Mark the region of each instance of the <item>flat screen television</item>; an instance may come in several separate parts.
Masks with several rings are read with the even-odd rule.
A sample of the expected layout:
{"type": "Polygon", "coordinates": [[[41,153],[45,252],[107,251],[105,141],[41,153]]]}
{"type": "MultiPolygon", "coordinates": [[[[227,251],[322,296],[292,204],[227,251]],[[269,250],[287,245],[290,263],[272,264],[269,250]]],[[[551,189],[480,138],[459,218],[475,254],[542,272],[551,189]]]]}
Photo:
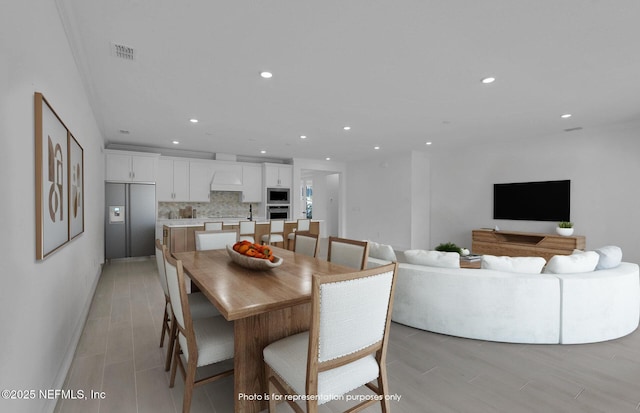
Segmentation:
{"type": "Polygon", "coordinates": [[[512,183],[504,183],[494,184],[494,192],[493,219],[518,220],[545,221],[570,221],[570,180],[512,183]]]}

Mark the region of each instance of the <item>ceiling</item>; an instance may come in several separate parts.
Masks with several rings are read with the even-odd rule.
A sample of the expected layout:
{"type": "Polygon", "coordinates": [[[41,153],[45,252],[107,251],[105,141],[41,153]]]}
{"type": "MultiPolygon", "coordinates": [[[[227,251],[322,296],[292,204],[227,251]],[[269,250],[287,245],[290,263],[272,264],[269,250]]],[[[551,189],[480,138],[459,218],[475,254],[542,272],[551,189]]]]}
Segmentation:
{"type": "Polygon", "coordinates": [[[528,139],[562,133],[565,129],[590,128],[640,119],[640,3],[636,0],[546,0],[525,2],[509,0],[470,1],[286,0],[218,1],[208,0],[56,0],[65,29],[106,144],[119,144],[264,157],[326,159],[347,161],[400,151],[422,151],[494,139],[528,139]],[[133,60],[114,56],[113,43],[133,48],[133,60]],[[272,79],[261,78],[260,71],[272,71],[272,79]],[[489,75],[497,79],[490,85],[480,81],[489,75]]]}

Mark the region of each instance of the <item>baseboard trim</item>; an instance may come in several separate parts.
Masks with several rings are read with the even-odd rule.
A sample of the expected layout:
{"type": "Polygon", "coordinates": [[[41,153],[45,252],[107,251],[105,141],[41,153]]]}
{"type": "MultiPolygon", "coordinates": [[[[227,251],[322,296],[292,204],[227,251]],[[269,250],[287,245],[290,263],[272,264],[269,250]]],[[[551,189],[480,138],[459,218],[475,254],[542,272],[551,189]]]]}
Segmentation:
{"type": "MultiPolygon", "coordinates": [[[[55,380],[52,388],[57,389],[63,389],[67,379],[77,348],[89,314],[97,286],[99,280],[102,272],[102,268],[103,264],[100,264],[96,275],[94,278],[91,288],[91,292],[88,296],[81,313],[82,317],[76,326],[70,343],[55,380]]],[[[42,413],[52,413],[55,411],[57,404],[61,400],[52,399],[43,406],[42,413]]]]}

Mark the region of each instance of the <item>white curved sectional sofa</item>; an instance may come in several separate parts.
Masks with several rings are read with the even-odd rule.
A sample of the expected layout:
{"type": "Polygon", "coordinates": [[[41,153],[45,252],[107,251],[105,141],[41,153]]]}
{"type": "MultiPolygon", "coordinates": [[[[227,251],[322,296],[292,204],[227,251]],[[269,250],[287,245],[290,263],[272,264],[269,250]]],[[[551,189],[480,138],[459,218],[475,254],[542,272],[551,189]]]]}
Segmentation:
{"type": "MultiPolygon", "coordinates": [[[[392,320],[412,327],[443,334],[492,341],[519,343],[558,344],[573,344],[606,341],[630,334],[638,327],[640,316],[640,278],[638,265],[623,262],[615,268],[572,274],[523,274],[483,269],[445,268],[399,263],[392,320]]],[[[369,266],[375,266],[387,261],[369,258],[369,266]]]]}

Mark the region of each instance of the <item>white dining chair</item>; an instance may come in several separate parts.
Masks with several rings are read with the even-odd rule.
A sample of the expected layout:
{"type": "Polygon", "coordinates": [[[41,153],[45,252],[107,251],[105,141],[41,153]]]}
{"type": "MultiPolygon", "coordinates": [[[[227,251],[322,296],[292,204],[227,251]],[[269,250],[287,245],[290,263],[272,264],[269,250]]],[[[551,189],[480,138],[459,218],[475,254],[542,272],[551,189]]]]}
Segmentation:
{"type": "Polygon", "coordinates": [[[338,264],[361,270],[366,268],[368,253],[368,242],[336,237],[329,237],[328,253],[327,260],[338,264]]]}
{"type": "Polygon", "coordinates": [[[271,245],[278,243],[284,243],[284,226],[285,220],[269,220],[269,229],[268,233],[263,235],[261,238],[262,243],[271,245]]]}
{"type": "Polygon", "coordinates": [[[243,241],[246,240],[252,242],[250,243],[255,243],[255,239],[256,225],[255,221],[239,221],[239,241],[243,241]]]}
{"type": "Polygon", "coordinates": [[[207,231],[218,231],[223,230],[223,222],[205,222],[204,225],[204,230],[207,231]]]}
{"type": "MultiPolygon", "coordinates": [[[[164,250],[167,248],[161,244],[160,240],[156,239],[155,244],[155,254],[159,280],[165,296],[165,301],[160,344],[161,349],[164,345],[165,334],[168,340],[168,345],[165,363],[165,371],[169,371],[175,340],[176,330],[175,319],[172,311],[166,278],[166,274],[164,258],[164,250]]],[[[202,292],[194,292],[187,295],[192,317],[196,319],[220,315],[217,309],[202,292]]],[[[185,287],[191,281],[185,280],[185,287]]]]}
{"type": "Polygon", "coordinates": [[[296,232],[295,238],[294,242],[295,242],[294,252],[310,256],[312,257],[316,257],[319,249],[318,235],[307,232],[296,232]]]}
{"type": "Polygon", "coordinates": [[[169,295],[177,328],[177,338],[174,350],[170,381],[170,388],[174,388],[176,372],[179,367],[184,379],[183,413],[189,413],[194,387],[210,383],[233,374],[233,369],[224,371],[208,377],[196,379],[197,368],[214,364],[234,358],[234,328],[233,323],[226,320],[221,315],[197,319],[192,316],[187,294],[184,285],[184,275],[181,261],[177,261],[170,256],[169,252],[164,249],[165,267],[169,295]]]}
{"type": "Polygon", "coordinates": [[[298,219],[297,224],[295,230],[287,235],[287,249],[291,250],[295,250],[295,236],[296,232],[306,232],[310,231],[310,219],[298,219]]]}
{"type": "MultiPolygon", "coordinates": [[[[319,405],[334,400],[355,389],[364,386],[374,391],[377,396],[369,398],[347,411],[356,412],[380,401],[382,412],[389,412],[389,402],[384,396],[388,394],[386,356],[397,268],[397,263],[352,273],[335,275],[312,275],[311,330],[275,341],[264,348],[265,374],[268,385],[268,394],[304,395],[307,413],[316,413],[319,405]]],[[[295,403],[293,396],[279,399],[287,401],[296,412],[304,411],[295,403]]],[[[271,397],[268,405],[269,413],[276,412],[276,397],[271,397]]]]}
{"type": "Polygon", "coordinates": [[[195,231],[195,242],[197,251],[206,250],[225,249],[228,244],[232,246],[238,241],[238,233],[235,229],[233,230],[203,231],[195,231]]]}

